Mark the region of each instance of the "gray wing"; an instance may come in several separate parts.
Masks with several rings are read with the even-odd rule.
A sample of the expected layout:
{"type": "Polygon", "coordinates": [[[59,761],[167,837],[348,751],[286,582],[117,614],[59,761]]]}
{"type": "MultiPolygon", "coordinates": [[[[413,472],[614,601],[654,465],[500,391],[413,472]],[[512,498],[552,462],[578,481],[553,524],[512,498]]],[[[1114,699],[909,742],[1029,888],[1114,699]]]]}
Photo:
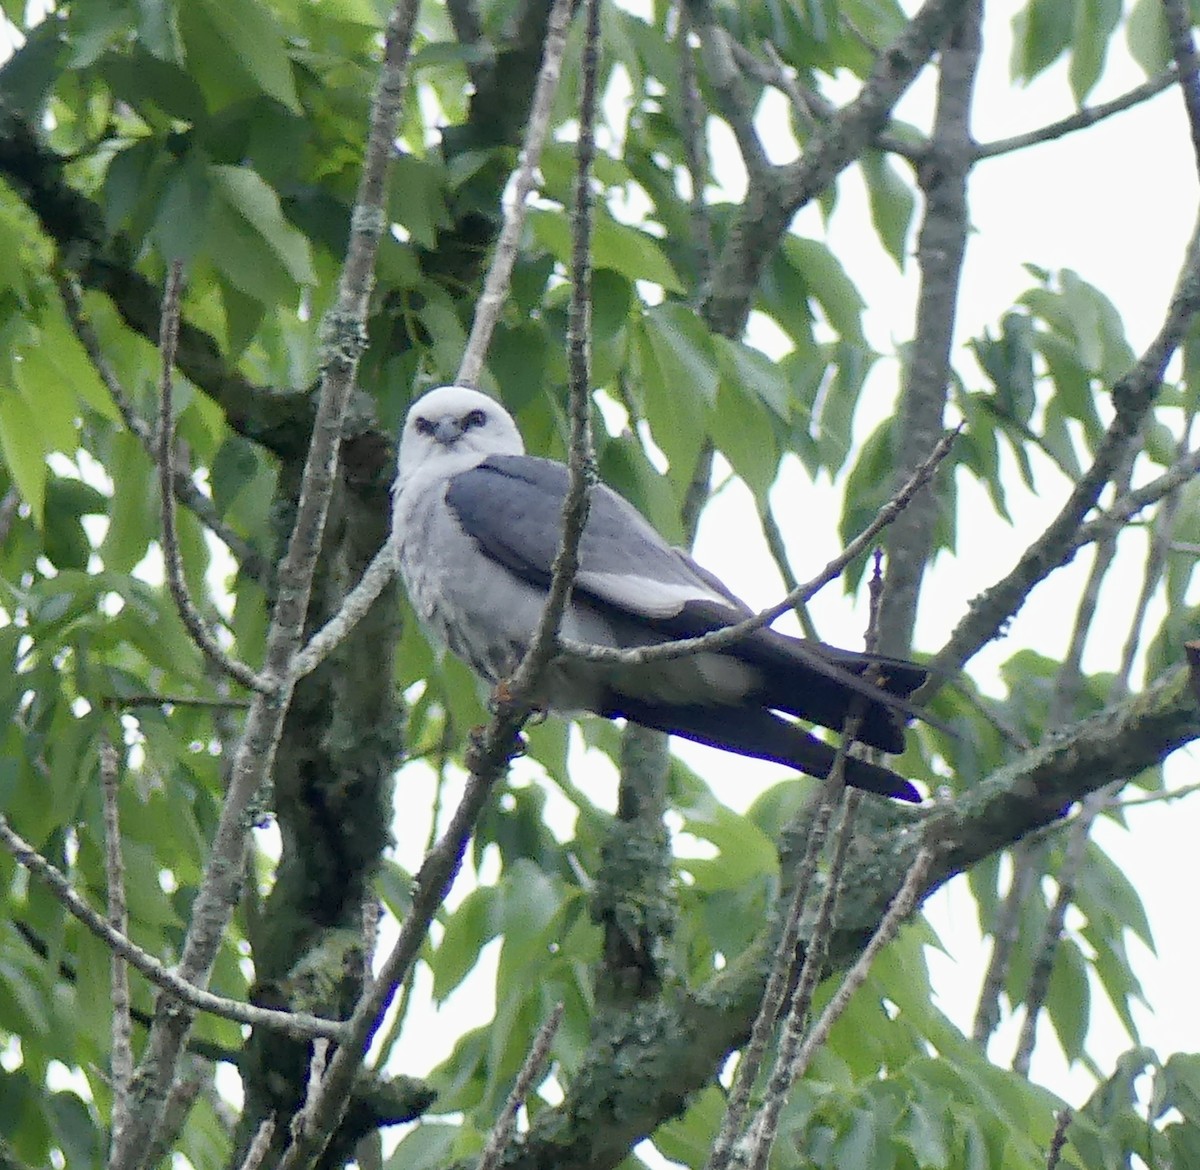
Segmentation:
{"type": "MultiPolygon", "coordinates": [[[[574,597],[618,612],[632,645],[696,636],[739,621],[751,611],[716,578],[663,540],[631,504],[602,484],[591,492],[589,516],[581,542],[574,597]]],[[[927,677],[924,669],[911,663],[844,650],[788,636],[766,626],[751,633],[723,652],[758,671],[760,703],[828,727],[841,728],[850,698],[857,693],[870,700],[859,736],[864,742],[890,752],[903,750],[903,716],[921,715],[905,698],[927,677]],[[859,677],[871,667],[882,668],[883,686],[859,677]]],[[[454,476],[448,482],[445,501],[462,529],[490,559],[536,587],[547,589],[559,543],[568,472],[563,464],[530,456],[490,456],[474,468],[454,476]]],[[[657,726],[652,720],[616,706],[611,711],[657,726]]]]}
{"type": "MultiPolygon", "coordinates": [[[[582,594],[634,616],[655,621],[677,617],[690,603],[718,607],[725,622],[737,620],[749,612],[721,583],[664,540],[628,502],[602,484],[591,491],[589,516],[579,548],[579,568],[575,583],[576,595],[582,594]]],[[[563,505],[568,486],[568,469],[560,463],[531,456],[499,455],[449,479],[445,499],[462,527],[485,554],[531,584],[547,588],[560,539],[563,505]]]]}

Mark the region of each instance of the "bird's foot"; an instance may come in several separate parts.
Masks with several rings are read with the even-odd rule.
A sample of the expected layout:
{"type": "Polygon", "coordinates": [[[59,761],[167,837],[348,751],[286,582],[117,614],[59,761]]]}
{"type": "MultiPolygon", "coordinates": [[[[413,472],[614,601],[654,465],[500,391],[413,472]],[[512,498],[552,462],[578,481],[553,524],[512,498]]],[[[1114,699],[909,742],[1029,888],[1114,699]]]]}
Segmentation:
{"type": "MultiPolygon", "coordinates": [[[[465,760],[468,770],[476,773],[484,766],[487,753],[487,727],[480,725],[471,729],[468,733],[465,760]]],[[[525,736],[518,731],[512,738],[505,752],[504,758],[506,762],[525,755],[528,750],[528,743],[525,736]]]]}
{"type": "Polygon", "coordinates": [[[500,709],[512,703],[514,696],[512,688],[512,680],[508,678],[501,678],[493,687],[488,697],[487,706],[490,713],[494,714],[500,709]]]}
{"type": "MultiPolygon", "coordinates": [[[[488,696],[487,707],[490,713],[494,714],[512,704],[515,699],[511,678],[502,678],[495,685],[488,696]]],[[[536,725],[545,721],[549,710],[549,704],[543,698],[536,698],[530,701],[530,714],[528,719],[529,723],[536,725]]]]}

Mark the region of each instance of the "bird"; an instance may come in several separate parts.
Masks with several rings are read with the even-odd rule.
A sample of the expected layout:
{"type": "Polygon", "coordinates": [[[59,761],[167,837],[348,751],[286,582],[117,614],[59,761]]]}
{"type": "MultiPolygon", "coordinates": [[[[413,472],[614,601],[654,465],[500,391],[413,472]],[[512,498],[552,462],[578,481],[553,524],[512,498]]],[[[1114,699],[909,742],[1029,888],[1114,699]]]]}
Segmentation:
{"type": "MultiPolygon", "coordinates": [[[[493,689],[511,677],[528,647],[545,604],[561,533],[570,470],[561,462],[529,455],[515,421],[498,401],[472,388],[448,384],[426,392],[408,410],[399,446],[392,521],[398,569],[414,611],[434,643],[456,655],[493,689]]],[[[843,649],[762,626],[719,650],[632,665],[591,661],[562,652],[552,659],[540,680],[537,704],[568,716],[582,711],[634,723],[741,755],[776,762],[813,776],[827,776],[835,758],[835,748],[804,729],[799,720],[840,731],[856,699],[862,715],[856,739],[887,754],[904,751],[905,724],[918,713],[906,699],[927,679],[925,668],[905,660],[843,649]]],[[[749,607],[685,552],[668,544],[633,505],[603,483],[593,483],[578,553],[578,568],[559,631],[564,640],[619,649],[655,645],[730,626],[752,615],[749,607]]],[[[844,767],[847,784],[902,801],[919,802],[922,796],[909,781],[881,764],[849,756],[844,767]]]]}

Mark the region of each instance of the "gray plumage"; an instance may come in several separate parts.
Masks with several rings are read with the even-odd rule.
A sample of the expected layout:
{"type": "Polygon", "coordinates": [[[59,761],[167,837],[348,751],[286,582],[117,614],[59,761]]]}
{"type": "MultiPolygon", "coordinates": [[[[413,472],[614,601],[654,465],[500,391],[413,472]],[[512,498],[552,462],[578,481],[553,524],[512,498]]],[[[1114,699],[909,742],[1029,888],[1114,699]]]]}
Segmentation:
{"type": "MultiPolygon", "coordinates": [[[[559,541],[568,474],[563,464],[526,455],[514,421],[497,402],[469,388],[450,386],[430,391],[411,407],[401,440],[393,519],[399,550],[399,568],[414,609],[431,635],[493,685],[512,674],[522,657],[541,614],[559,541]]],[[[778,761],[813,775],[827,775],[835,751],[784,715],[840,730],[855,696],[864,699],[860,740],[890,753],[903,750],[908,695],[926,678],[923,668],[907,662],[865,655],[783,635],[768,626],[721,650],[637,665],[597,663],[562,655],[549,664],[538,700],[553,710],[619,717],[748,756],[778,761]],[[878,686],[859,677],[871,666],[878,686]]],[[[595,485],[579,553],[579,568],[560,634],[573,641],[623,649],[699,635],[740,621],[752,612],[715,577],[665,541],[627,501],[603,485],[595,485]]],[[[855,759],[847,761],[847,783],[904,800],[921,799],[911,784],[885,767],[855,759]]]]}

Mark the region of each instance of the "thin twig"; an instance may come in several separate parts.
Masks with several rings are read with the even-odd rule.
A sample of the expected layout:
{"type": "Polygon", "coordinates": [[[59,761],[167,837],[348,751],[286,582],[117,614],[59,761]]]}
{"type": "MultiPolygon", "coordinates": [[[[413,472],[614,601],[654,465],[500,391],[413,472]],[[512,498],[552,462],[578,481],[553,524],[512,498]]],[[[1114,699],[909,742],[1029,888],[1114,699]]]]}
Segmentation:
{"type": "MultiPolygon", "coordinates": [[[[860,792],[845,790],[845,764],[862,722],[863,702],[855,699],[849,707],[836,757],[820,792],[821,810],[827,820],[835,806],[841,805],[841,816],[833,838],[833,853],[806,947],[804,961],[783,1022],[776,1059],[764,1095],[764,1101],[749,1129],[753,1133],[774,1133],[795,1077],[793,1071],[804,1036],[813,995],[825,965],[845,865],[853,835],[853,825],[862,797],[860,792]]],[[[878,651],[880,605],[883,594],[882,553],[876,548],[870,587],[870,614],[865,642],[867,653],[878,651]]],[[[748,1143],[750,1151],[749,1166],[754,1170],[765,1170],[772,1143],[768,1140],[748,1143]]]]}
{"type": "Polygon", "coordinates": [[[1144,102],[1167,89],[1175,82],[1177,75],[1175,68],[1169,68],[1109,102],[1082,109],[1067,117],[1043,127],[1017,135],[977,145],[975,157],[981,160],[995,157],[1059,138],[1075,131],[1088,128],[1099,122],[1144,102]]]}
{"type": "Polygon", "coordinates": [[[1168,803],[1185,798],[1200,792],[1200,781],[1173,789],[1154,793],[1141,797],[1125,798],[1115,803],[1114,808],[1125,809],[1159,803],[1168,803]]]}
{"type": "Polygon", "coordinates": [[[241,1163],[239,1170],[259,1170],[268,1154],[275,1131],[276,1121],[275,1115],[271,1114],[262,1120],[257,1129],[254,1137],[241,1163]]]}
{"type": "Polygon", "coordinates": [[[374,603],[396,574],[397,554],[394,540],[390,536],[372,559],[359,581],[343,600],[338,610],[309,640],[303,649],[292,658],[290,678],[293,684],[311,672],[341,644],[374,603]]]}
{"type": "Polygon", "coordinates": [[[21,500],[21,495],[15,486],[10,486],[0,501],[0,547],[6,543],[11,526],[18,514],[21,500]]]}
{"type": "MultiPolygon", "coordinates": [[[[750,1038],[741,1055],[718,1134],[704,1170],[726,1170],[732,1160],[752,1090],[794,972],[799,933],[808,894],[834,809],[841,803],[842,810],[829,874],[805,952],[805,959],[789,1005],[776,1062],[767,1094],[778,1091],[780,1108],[791,1083],[781,1080],[799,1043],[815,987],[826,958],[832,928],[834,908],[861,794],[853,791],[846,794],[844,775],[847,755],[862,720],[861,706],[855,704],[846,720],[840,745],[815,803],[804,856],[797,871],[795,887],[750,1038]]],[[[871,615],[865,647],[871,653],[878,644],[877,624],[882,586],[879,551],[871,584],[871,615]]]]}
{"type": "Polygon", "coordinates": [[[456,384],[473,387],[477,386],[492,335],[508,293],[527,208],[527,199],[536,186],[541,153],[548,134],[554,98],[559,83],[573,8],[572,0],[555,0],[548,19],[541,66],[527,124],[518,168],[510,184],[509,195],[504,207],[502,227],[475,311],[471,332],[456,377],[456,384]]]}
{"type": "Polygon", "coordinates": [[[262,691],[269,689],[267,682],[248,666],[229,655],[217,642],[191,598],[184,572],[176,525],[175,492],[173,393],[173,375],[180,320],[183,273],[182,263],[176,260],[170,267],[163,298],[160,331],[160,407],[157,452],[160,494],[162,548],[168,585],[180,617],[192,640],[217,668],[251,690],[262,691]]]}
{"type": "Polygon", "coordinates": [[[1025,996],[1025,1012],[1012,1063],[1013,1071],[1028,1078],[1036,1037],[1038,1019],[1045,1004],[1054,963],[1065,922],[1066,913],[1073,899],[1078,875],[1085,858],[1093,823],[1122,781],[1089,794],[1084,800],[1082,811],[1072,825],[1063,859],[1055,878],[1058,890],[1045,922],[1037,948],[1025,996]]]}
{"type": "MultiPolygon", "coordinates": [[[[769,553],[774,561],[782,579],[786,590],[790,593],[800,587],[791,565],[780,527],[768,502],[765,502],[759,512],[760,522],[769,553]]],[[[805,637],[818,641],[819,635],[808,607],[803,601],[798,601],[793,608],[805,637]]]]}
{"type": "MultiPolygon", "coordinates": [[[[395,993],[415,961],[430,924],[458,872],[475,823],[490,792],[517,746],[520,729],[531,715],[538,676],[555,651],[558,630],[573,581],[587,503],[587,471],[591,464],[587,330],[589,309],[585,291],[572,294],[568,330],[572,429],[569,453],[570,482],[563,512],[563,532],[541,621],[520,665],[498,698],[488,729],[468,750],[468,782],[462,799],[438,846],[426,858],[416,878],[412,907],[376,980],[365,989],[347,1025],[347,1034],[331,1061],[306,1123],[295,1131],[277,1170],[307,1170],[315,1164],[342,1118],[357,1071],[395,993]]],[[[590,236],[589,192],[598,63],[599,0],[588,0],[578,152],[577,206],[574,220],[576,269],[572,278],[587,285],[590,236]]]]}
{"type": "MultiPolygon", "coordinates": [[[[104,352],[102,344],[87,314],[78,282],[69,273],[55,272],[56,283],[70,325],[128,430],[141,444],[152,461],[157,463],[157,447],[153,430],[135,411],[130,398],[104,352]]],[[[261,580],[265,567],[263,556],[253,546],[218,515],[212,500],[197,487],[187,469],[177,465],[172,483],[176,498],[196,516],[199,521],[224,543],[239,565],[239,570],[252,580],[261,580]]]]}
{"type": "Polygon", "coordinates": [[[550,1046],[563,1018],[565,1004],[558,1002],[536,1035],[502,1111],[488,1135],[475,1170],[496,1170],[508,1145],[518,1112],[544,1068],[549,1055],[550,1046]]]}
{"type": "MultiPolygon", "coordinates": [[[[1103,539],[1106,533],[1120,529],[1145,508],[1165,497],[1196,476],[1200,469],[1200,448],[1182,456],[1165,472],[1140,487],[1123,493],[1095,518],[1079,526],[1072,545],[1072,552],[1090,543],[1103,539]]],[[[1174,546],[1180,551],[1188,551],[1187,547],[1174,546]]]]}
{"type": "Polygon", "coordinates": [[[1009,887],[991,925],[992,945],[989,961],[982,980],[972,1027],[972,1039],[986,1052],[988,1041],[999,1025],[1001,1013],[1000,998],[1005,988],[1012,954],[1020,935],[1021,913],[1032,890],[1044,872],[1048,845],[1045,835],[1030,835],[1018,842],[1011,852],[1012,876],[1009,887]]]}
{"type": "MultiPolygon", "coordinates": [[[[797,79],[789,69],[772,42],[764,41],[761,48],[771,64],[762,62],[745,46],[735,41],[732,46],[734,56],[741,68],[763,84],[776,89],[787,98],[797,123],[807,131],[815,132],[828,125],[837,113],[836,107],[815,90],[801,87],[797,79]]],[[[871,145],[877,148],[897,155],[915,164],[924,158],[928,150],[926,145],[909,141],[885,129],[876,134],[871,145]]]]}
{"type": "MultiPolygon", "coordinates": [[[[942,436],[929,455],[891,500],[881,507],[873,521],[813,578],[789,591],[781,601],[741,621],[697,637],[625,649],[588,645],[564,639],[561,644],[563,651],[572,656],[595,662],[635,665],[678,658],[725,648],[772,622],[800,602],[806,601],[839,575],[852,560],[869,547],[879,533],[896,519],[920,488],[929,481],[938,466],[948,453],[958,433],[957,429],[942,436]]],[[[816,661],[815,656],[810,664],[823,671],[827,669],[827,664],[816,661]]]]}
{"type": "Polygon", "coordinates": [[[43,881],[62,905],[91,932],[150,981],[177,1000],[201,1011],[240,1023],[270,1028],[299,1040],[322,1036],[339,1041],[345,1029],[343,1024],[304,1013],[277,1011],[218,996],[186,981],[115,928],[83,900],[63,873],[13,830],[5,817],[0,813],[0,843],[23,867],[43,881]]]}
{"type": "MultiPolygon", "coordinates": [[[[709,1154],[705,1170],[725,1170],[732,1158],[735,1144],[740,1135],[751,1093],[780,1013],[794,969],[800,929],[810,889],[835,805],[833,801],[824,799],[824,784],[807,836],[804,855],[795,875],[793,891],[758,1012],[753,1023],[750,1038],[741,1054],[718,1135],[709,1154]]],[[[844,748],[840,745],[831,773],[840,766],[844,768],[844,748]]]]}
{"type": "Polygon", "coordinates": [[[318,1102],[325,1076],[329,1051],[329,1042],[323,1038],[313,1042],[310,1055],[308,1075],[306,1080],[304,1104],[293,1117],[291,1124],[293,1133],[299,1133],[307,1123],[318,1102]]]}
{"type": "MultiPolygon", "coordinates": [[[[295,681],[290,666],[299,647],[336,476],[344,422],[366,333],[365,326],[377,250],[388,222],[384,210],[387,178],[404,91],[412,36],[416,22],[417,0],[401,0],[389,18],[383,44],[383,63],[373,99],[362,171],[351,220],[351,232],[334,307],[326,317],[322,354],[324,363],[311,441],[301,481],[293,528],[277,578],[277,591],[267,635],[263,677],[272,683],[272,695],[256,694],[235,752],[228,786],[203,879],[192,908],[179,971],[191,983],[206,984],[236,901],[248,824],[245,812],[271,771],[295,681]]],[[[190,1029],[191,1013],[160,1007],[138,1070],[143,1099],[109,1170],[136,1170],[162,1130],[161,1109],[190,1029]]]]}
{"type": "MultiPolygon", "coordinates": [[[[128,937],[128,919],[118,804],[120,756],[106,733],[100,743],[100,773],[105,831],[106,875],[108,898],[108,921],[115,933],[128,937]]],[[[130,1107],[129,1090],[133,1072],[131,1004],[127,962],[118,952],[112,951],[111,963],[112,1048],[110,1062],[112,1097],[112,1113],[111,1128],[114,1139],[127,1122],[130,1107]]]]}
{"type": "MultiPolygon", "coordinates": [[[[1001,1018],[1000,997],[1008,981],[1012,959],[1020,936],[1020,925],[1029,897],[1046,871],[1049,849],[1046,840],[1026,837],[1012,850],[1012,879],[992,925],[992,948],[976,1008],[973,1029],[973,1040],[985,1049],[1001,1018]]],[[[1061,728],[1072,720],[1082,685],[1082,659],[1098,603],[1099,593],[1117,550],[1117,529],[1110,529],[1097,544],[1095,556],[1078,604],[1066,653],[1057,671],[1046,724],[1053,731],[1061,728]]],[[[1035,1034],[1033,1030],[1048,983],[1042,982],[1040,991],[1032,988],[1026,999],[1025,1038],[1018,1044],[1018,1053],[1026,1042],[1031,1048],[1035,1034]]],[[[1045,924],[1038,953],[1043,962],[1051,962],[1061,928],[1061,916],[1055,925],[1053,911],[1045,924]]],[[[1131,443],[1113,478],[1119,492],[1127,491],[1138,447],[1131,443]]],[[[1073,820],[1070,833],[1074,834],[1077,826],[1073,820]]]]}
{"type": "Polygon", "coordinates": [[[677,0],[675,7],[677,22],[675,38],[678,57],[680,104],[683,117],[683,143],[690,182],[690,214],[696,259],[698,298],[703,301],[711,275],[714,246],[710,209],[705,194],[709,178],[707,135],[707,109],[702,101],[696,75],[696,64],[692,41],[692,22],[686,0],[677,0]]]}
{"type": "Polygon", "coordinates": [[[1200,307],[1200,247],[1195,229],[1187,250],[1186,259],[1159,332],[1128,373],[1115,384],[1112,398],[1116,413],[1089,468],[1081,476],[1055,518],[1027,548],[1011,571],[972,602],[967,611],[931,664],[930,681],[913,697],[918,701],[942,679],[954,674],[1019,611],[1034,586],[1073,556],[1081,523],[1113,476],[1157,396],[1167,366],[1200,307]]]}
{"type": "Polygon", "coordinates": [[[1200,172],[1200,65],[1192,35],[1192,16],[1187,3],[1182,0],[1161,0],[1163,12],[1189,124],[1195,164],[1200,172]]]}
{"type": "Polygon", "coordinates": [[[1047,1153],[1046,1170],[1057,1170],[1066,1141],[1066,1136],[1073,1118],[1073,1111],[1065,1106],[1057,1113],[1055,1130],[1047,1153]]]}
{"type": "Polygon", "coordinates": [[[181,1129],[203,1086],[204,1076],[198,1062],[193,1061],[170,1086],[163,1108],[163,1122],[160,1128],[160,1133],[153,1142],[144,1161],[144,1165],[158,1167],[170,1154],[170,1142],[165,1136],[181,1129]]]}
{"type": "Polygon", "coordinates": [[[823,1012],[802,1042],[789,1055],[787,1066],[778,1072],[785,1086],[780,1092],[773,1076],[762,1107],[756,1115],[739,1150],[739,1163],[754,1167],[765,1166],[776,1136],[779,1117],[787,1091],[806,1070],[815,1052],[826,1040],[833,1025],[846,1009],[852,996],[865,981],[876,955],[894,937],[900,926],[912,914],[934,855],[930,847],[923,846],[910,867],[903,883],[864,950],[846,975],[823,1012]]]}
{"type": "MultiPolygon", "coordinates": [[[[844,773],[846,754],[842,749],[826,783],[825,798],[846,795],[840,802],[842,815],[834,835],[834,853],[805,951],[804,961],[783,1022],[776,1060],[764,1091],[763,1103],[749,1127],[749,1133],[773,1132],[791,1089],[794,1078],[791,1072],[803,1041],[813,994],[819,981],[828,951],[828,942],[832,932],[834,910],[844,866],[852,836],[853,821],[861,800],[861,794],[855,791],[845,792],[844,773]]],[[[771,1142],[760,1142],[753,1146],[748,1165],[754,1170],[763,1170],[769,1157],[771,1142]]]]}
{"type": "Polygon", "coordinates": [[[704,306],[704,318],[715,331],[730,337],[741,334],[763,269],[799,210],[831,186],[840,172],[860,158],[901,97],[941,43],[945,33],[965,5],[966,0],[925,0],[886,48],[879,52],[857,97],[833,116],[828,125],[810,139],[803,154],[794,162],[769,170],[762,184],[751,182],[749,194],[730,223],[723,248],[714,267],[711,294],[704,306]]]}
{"type": "Polygon", "coordinates": [[[699,12],[707,17],[698,27],[702,48],[702,60],[710,82],[717,96],[720,112],[733,133],[752,186],[759,187],[765,184],[772,167],[754,123],[756,100],[749,92],[733,51],[734,39],[723,26],[704,8],[699,12]]]}
{"type": "Polygon", "coordinates": [[[209,710],[246,710],[250,705],[248,700],[231,698],[210,698],[165,694],[134,694],[132,695],[110,695],[100,696],[97,700],[98,704],[113,711],[142,707],[185,707],[209,710]]]}
{"type": "Polygon", "coordinates": [[[834,1024],[844,1012],[852,996],[865,981],[877,954],[893,939],[915,908],[935,854],[931,846],[923,845],[907,873],[904,882],[864,950],[848,972],[807,1037],[793,1071],[793,1083],[805,1073],[814,1053],[824,1044],[834,1024]]]}

